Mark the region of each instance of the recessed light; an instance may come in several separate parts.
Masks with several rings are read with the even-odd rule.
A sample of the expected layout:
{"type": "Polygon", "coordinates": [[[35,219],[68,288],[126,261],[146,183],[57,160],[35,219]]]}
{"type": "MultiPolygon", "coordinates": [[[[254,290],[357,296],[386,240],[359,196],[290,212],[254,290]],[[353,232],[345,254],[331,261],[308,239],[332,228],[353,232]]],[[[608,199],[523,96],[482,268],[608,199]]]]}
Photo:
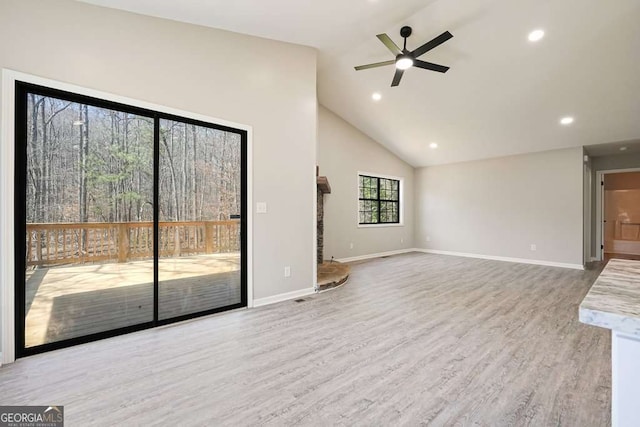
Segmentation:
{"type": "Polygon", "coordinates": [[[574,118],[572,117],[565,117],[561,119],[560,122],[563,125],[568,125],[574,122],[574,118]]]}
{"type": "Polygon", "coordinates": [[[623,146],[619,148],[620,151],[624,151],[628,149],[627,148],[626,146],[623,146]]]}
{"type": "Polygon", "coordinates": [[[429,147],[433,149],[438,148],[438,144],[434,142],[433,142],[429,144],[429,147]]]}
{"type": "Polygon", "coordinates": [[[540,40],[544,37],[544,31],[540,29],[537,29],[529,33],[528,37],[529,41],[534,42],[536,42],[540,40]]]}
{"type": "Polygon", "coordinates": [[[372,98],[374,101],[378,101],[381,100],[382,97],[380,93],[376,92],[372,94],[372,98]]]}

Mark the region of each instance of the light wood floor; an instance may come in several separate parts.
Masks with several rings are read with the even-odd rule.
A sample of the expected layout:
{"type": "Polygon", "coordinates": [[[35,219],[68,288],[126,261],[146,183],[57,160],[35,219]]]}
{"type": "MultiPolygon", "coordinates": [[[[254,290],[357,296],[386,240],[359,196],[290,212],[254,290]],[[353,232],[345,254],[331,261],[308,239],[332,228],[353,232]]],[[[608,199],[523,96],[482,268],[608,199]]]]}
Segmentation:
{"type": "Polygon", "coordinates": [[[353,264],[349,284],[301,302],[290,301],[255,309],[237,311],[26,358],[0,369],[0,403],[5,404],[64,405],[68,426],[106,425],[416,425],[451,426],[455,425],[604,426],[610,424],[610,333],[578,322],[578,306],[598,273],[484,260],[414,253],[353,264]]]}

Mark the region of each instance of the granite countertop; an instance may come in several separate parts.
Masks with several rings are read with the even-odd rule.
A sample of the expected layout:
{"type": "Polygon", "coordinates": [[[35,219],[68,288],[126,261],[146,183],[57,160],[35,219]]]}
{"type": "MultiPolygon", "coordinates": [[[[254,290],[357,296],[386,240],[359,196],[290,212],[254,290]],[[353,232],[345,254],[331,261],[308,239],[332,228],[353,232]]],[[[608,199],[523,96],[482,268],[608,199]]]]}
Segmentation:
{"type": "Polygon", "coordinates": [[[640,261],[612,259],[608,263],[583,300],[579,308],[579,318],[580,322],[638,336],[640,336],[640,261]]]}

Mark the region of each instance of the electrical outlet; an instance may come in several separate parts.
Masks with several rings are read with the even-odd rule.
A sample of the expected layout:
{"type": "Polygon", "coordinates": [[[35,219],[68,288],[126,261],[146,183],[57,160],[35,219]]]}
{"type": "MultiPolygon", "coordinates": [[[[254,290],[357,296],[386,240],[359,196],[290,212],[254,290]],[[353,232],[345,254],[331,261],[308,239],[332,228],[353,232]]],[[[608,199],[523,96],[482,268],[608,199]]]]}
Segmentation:
{"type": "Polygon", "coordinates": [[[401,243],[404,243],[404,238],[402,238],[400,239],[401,243]]]}
{"type": "Polygon", "coordinates": [[[352,241],[350,244],[350,249],[353,249],[354,248],[354,244],[352,241]]]}
{"type": "Polygon", "coordinates": [[[257,202],[256,205],[256,213],[267,213],[267,203],[265,202],[257,202]]]}
{"type": "Polygon", "coordinates": [[[428,242],[432,241],[431,240],[430,236],[426,236],[426,241],[428,242]]]}
{"type": "Polygon", "coordinates": [[[290,277],[291,275],[291,273],[290,266],[285,266],[284,269],[284,277],[290,277]]]}
{"type": "Polygon", "coordinates": [[[530,250],[532,251],[536,251],[537,249],[537,248],[536,244],[531,244],[530,246],[530,250]]]}

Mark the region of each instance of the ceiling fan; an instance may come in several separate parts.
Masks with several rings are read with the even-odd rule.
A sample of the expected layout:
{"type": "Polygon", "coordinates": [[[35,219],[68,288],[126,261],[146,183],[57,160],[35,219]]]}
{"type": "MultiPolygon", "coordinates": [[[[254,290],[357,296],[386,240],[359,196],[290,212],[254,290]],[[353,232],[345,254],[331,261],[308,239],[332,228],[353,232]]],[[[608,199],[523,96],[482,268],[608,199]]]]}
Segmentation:
{"type": "Polygon", "coordinates": [[[354,67],[357,71],[389,65],[395,64],[396,68],[395,74],[390,87],[398,86],[405,70],[409,69],[413,66],[442,73],[448,72],[449,67],[428,62],[417,59],[417,58],[453,37],[453,36],[448,30],[413,51],[408,51],[406,47],[407,38],[412,34],[412,30],[410,26],[405,26],[400,29],[400,34],[404,39],[404,46],[402,50],[396,45],[386,33],[378,34],[377,38],[397,57],[393,60],[363,65],[354,67]]]}

